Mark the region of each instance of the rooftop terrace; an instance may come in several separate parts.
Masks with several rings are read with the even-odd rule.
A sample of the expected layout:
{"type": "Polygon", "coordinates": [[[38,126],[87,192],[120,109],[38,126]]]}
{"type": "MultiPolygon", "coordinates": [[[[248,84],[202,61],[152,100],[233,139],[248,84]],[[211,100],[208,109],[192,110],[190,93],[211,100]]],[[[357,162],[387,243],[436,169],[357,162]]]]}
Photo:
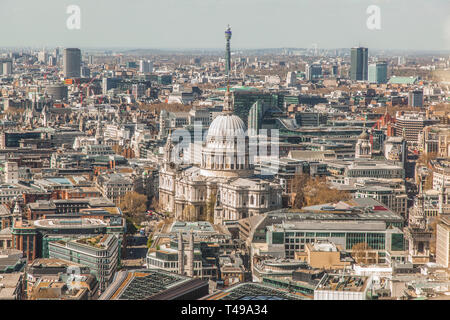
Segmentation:
{"type": "Polygon", "coordinates": [[[321,290],[340,291],[347,291],[360,292],[364,291],[368,283],[368,277],[362,276],[355,276],[332,274],[328,274],[318,283],[317,289],[321,290]]]}

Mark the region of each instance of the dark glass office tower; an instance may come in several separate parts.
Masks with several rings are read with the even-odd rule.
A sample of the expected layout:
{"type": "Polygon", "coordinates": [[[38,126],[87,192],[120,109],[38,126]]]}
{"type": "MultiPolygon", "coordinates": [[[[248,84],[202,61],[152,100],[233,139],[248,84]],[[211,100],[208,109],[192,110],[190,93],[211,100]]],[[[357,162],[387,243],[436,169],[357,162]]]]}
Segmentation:
{"type": "Polygon", "coordinates": [[[361,47],[351,48],[351,62],[350,79],[356,81],[360,80],[364,81],[368,80],[368,49],[361,47]]]}

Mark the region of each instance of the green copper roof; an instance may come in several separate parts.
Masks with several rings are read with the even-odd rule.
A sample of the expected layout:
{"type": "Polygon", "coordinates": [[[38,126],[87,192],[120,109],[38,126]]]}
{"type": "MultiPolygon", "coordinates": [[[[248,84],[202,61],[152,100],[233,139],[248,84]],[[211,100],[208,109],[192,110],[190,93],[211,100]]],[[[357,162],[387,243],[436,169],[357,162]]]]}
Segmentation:
{"type": "Polygon", "coordinates": [[[396,76],[392,76],[389,81],[390,84],[413,84],[417,82],[418,81],[418,77],[406,77],[396,76]]]}
{"type": "MultiPolygon", "coordinates": [[[[238,91],[257,91],[258,89],[254,87],[238,86],[234,86],[236,87],[231,87],[230,90],[231,92],[238,91]]],[[[217,89],[219,91],[226,91],[227,89],[228,88],[225,87],[217,89]]]]}

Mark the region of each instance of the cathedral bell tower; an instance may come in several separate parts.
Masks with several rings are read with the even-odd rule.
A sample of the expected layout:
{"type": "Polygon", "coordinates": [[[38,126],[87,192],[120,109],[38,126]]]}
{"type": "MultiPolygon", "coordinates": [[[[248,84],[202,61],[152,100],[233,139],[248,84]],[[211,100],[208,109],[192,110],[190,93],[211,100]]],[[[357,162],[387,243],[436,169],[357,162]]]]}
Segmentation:
{"type": "Polygon", "coordinates": [[[165,146],[164,147],[164,162],[165,166],[170,165],[168,166],[173,166],[174,162],[174,145],[172,139],[172,131],[170,130],[168,134],[168,135],[165,146]]]}
{"type": "Polygon", "coordinates": [[[358,159],[362,158],[363,159],[370,159],[372,156],[372,146],[370,142],[370,138],[369,134],[365,128],[363,132],[358,138],[358,140],[355,149],[355,158],[358,159]]]}

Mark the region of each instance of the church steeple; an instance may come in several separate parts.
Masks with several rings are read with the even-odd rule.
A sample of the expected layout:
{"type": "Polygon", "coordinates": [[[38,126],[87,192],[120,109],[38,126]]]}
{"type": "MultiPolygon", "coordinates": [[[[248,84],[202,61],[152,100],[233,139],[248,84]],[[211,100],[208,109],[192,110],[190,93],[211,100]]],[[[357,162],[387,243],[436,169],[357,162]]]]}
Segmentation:
{"type": "Polygon", "coordinates": [[[22,210],[20,206],[18,196],[15,201],[15,205],[13,211],[13,221],[22,221],[22,210]]]}
{"type": "Polygon", "coordinates": [[[97,144],[102,144],[103,140],[102,123],[101,125],[102,119],[102,117],[99,110],[98,115],[98,121],[96,131],[95,138],[97,142],[97,144]]]}
{"type": "Polygon", "coordinates": [[[443,215],[444,213],[444,206],[445,192],[445,188],[444,183],[445,185],[445,179],[441,185],[438,201],[439,201],[439,210],[438,210],[440,215],[443,215]]]}
{"type": "Polygon", "coordinates": [[[81,116],[79,120],[79,130],[80,132],[84,132],[86,128],[85,125],[85,120],[83,116],[81,116]]]}
{"type": "Polygon", "coordinates": [[[47,127],[48,125],[48,116],[49,118],[47,107],[45,104],[44,108],[43,108],[41,113],[43,117],[42,123],[44,127],[47,127]]]}
{"type": "Polygon", "coordinates": [[[168,133],[167,141],[166,139],[166,144],[164,148],[164,158],[167,164],[168,163],[172,163],[173,161],[173,152],[174,146],[172,140],[172,133],[170,130],[168,133]]]}

